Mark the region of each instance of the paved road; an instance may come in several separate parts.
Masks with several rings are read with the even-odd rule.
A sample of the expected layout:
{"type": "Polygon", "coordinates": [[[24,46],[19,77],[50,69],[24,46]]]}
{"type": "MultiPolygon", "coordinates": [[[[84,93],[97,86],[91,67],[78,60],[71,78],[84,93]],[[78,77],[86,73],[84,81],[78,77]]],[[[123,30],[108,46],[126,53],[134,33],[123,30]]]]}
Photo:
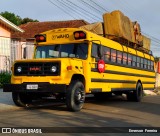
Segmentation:
{"type": "Polygon", "coordinates": [[[1,92],[4,90],[0,89],[0,112],[4,111],[13,110],[19,109],[19,107],[15,107],[15,106],[12,100],[11,93],[7,93],[1,92]]]}
{"type": "Polygon", "coordinates": [[[131,102],[126,101],[124,97],[117,97],[103,101],[97,101],[93,98],[87,98],[86,102],[82,111],[78,112],[71,112],[67,111],[65,105],[57,106],[51,106],[31,108],[19,108],[14,105],[11,98],[11,93],[4,93],[0,89],[0,127],[38,127],[71,127],[75,126],[80,127],[160,127],[160,121],[158,121],[160,118],[160,96],[146,96],[141,103],[131,102]]]}

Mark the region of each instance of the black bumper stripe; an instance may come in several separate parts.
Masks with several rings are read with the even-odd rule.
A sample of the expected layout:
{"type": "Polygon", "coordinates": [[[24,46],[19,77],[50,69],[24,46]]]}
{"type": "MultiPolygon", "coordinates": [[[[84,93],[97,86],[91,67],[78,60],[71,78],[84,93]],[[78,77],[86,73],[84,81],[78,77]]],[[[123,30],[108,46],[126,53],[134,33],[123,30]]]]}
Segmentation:
{"type": "Polygon", "coordinates": [[[48,92],[55,93],[61,93],[59,92],[65,93],[66,91],[66,85],[64,84],[57,84],[41,83],[25,83],[21,84],[5,84],[3,88],[3,92],[30,92],[37,93],[41,92],[46,93],[44,92],[48,93],[46,92],[50,93],[48,92]],[[38,89],[34,90],[30,89],[26,89],[26,85],[29,84],[38,84],[38,89]]]}

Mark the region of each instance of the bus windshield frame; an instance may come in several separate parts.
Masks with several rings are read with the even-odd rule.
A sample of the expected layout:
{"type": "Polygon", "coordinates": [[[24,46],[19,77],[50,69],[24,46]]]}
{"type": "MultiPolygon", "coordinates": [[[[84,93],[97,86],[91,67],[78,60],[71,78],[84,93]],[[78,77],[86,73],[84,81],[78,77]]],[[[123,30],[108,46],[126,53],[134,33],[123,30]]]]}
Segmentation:
{"type": "Polygon", "coordinates": [[[70,43],[68,44],[60,44],[46,45],[42,45],[36,46],[34,58],[36,59],[53,58],[72,58],[87,59],[88,55],[88,51],[89,47],[88,48],[88,43],[70,43]]]}

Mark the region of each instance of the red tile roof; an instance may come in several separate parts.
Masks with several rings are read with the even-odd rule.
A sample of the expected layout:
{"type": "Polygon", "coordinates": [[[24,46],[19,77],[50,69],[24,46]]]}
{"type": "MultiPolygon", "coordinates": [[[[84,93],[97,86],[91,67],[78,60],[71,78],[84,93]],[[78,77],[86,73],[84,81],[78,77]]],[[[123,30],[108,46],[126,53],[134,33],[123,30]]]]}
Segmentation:
{"type": "Polygon", "coordinates": [[[85,25],[89,24],[89,23],[83,20],[70,20],[68,21],[58,21],[42,22],[30,22],[26,24],[20,25],[19,27],[25,31],[24,33],[14,32],[11,34],[12,39],[13,38],[21,38],[23,40],[31,38],[34,38],[34,35],[39,33],[53,29],[60,28],[65,28],[69,27],[71,28],[75,28],[85,25]]]}

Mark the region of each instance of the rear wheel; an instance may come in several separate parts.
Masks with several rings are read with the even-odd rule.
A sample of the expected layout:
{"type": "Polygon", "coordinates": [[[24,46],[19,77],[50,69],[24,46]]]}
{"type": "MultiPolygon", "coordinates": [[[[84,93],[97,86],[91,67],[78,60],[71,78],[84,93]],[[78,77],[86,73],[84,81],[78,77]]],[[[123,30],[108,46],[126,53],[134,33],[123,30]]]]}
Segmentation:
{"type": "Polygon", "coordinates": [[[138,82],[136,87],[136,91],[134,93],[134,99],[136,102],[140,102],[142,100],[143,96],[143,88],[140,82],[138,82]]]}
{"type": "Polygon", "coordinates": [[[66,97],[66,102],[67,108],[71,111],[80,111],[82,109],[85,99],[85,92],[83,83],[80,81],[72,81],[69,86],[67,90],[66,97]]]}
{"type": "Polygon", "coordinates": [[[23,107],[24,107],[28,104],[30,104],[32,100],[31,99],[31,98],[28,94],[24,93],[22,93],[12,92],[12,96],[13,102],[14,102],[16,106],[23,107]]]}
{"type": "Polygon", "coordinates": [[[127,100],[132,101],[140,102],[142,100],[143,96],[143,88],[141,83],[139,82],[138,81],[136,88],[136,90],[127,94],[127,100]]]}

